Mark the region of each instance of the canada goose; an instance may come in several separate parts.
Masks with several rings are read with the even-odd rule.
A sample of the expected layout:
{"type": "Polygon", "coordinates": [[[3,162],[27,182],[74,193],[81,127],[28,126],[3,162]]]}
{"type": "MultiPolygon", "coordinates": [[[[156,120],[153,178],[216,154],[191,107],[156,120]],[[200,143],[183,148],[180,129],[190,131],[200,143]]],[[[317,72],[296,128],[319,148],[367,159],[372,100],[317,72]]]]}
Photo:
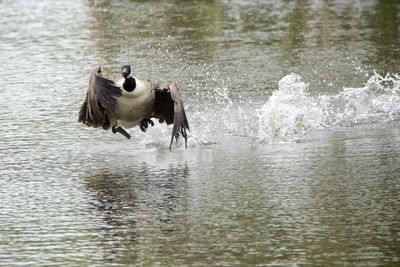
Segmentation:
{"type": "Polygon", "coordinates": [[[138,125],[144,133],[149,124],[154,125],[152,118],[157,118],[160,123],[174,124],[169,148],[171,148],[175,136],[176,141],[181,134],[185,140],[185,147],[187,147],[187,135],[186,131],[189,127],[184,108],[180,92],[175,82],[155,85],[148,81],[142,80],[132,76],[131,66],[125,64],[122,68],[123,79],[116,82],[103,77],[103,73],[100,66],[95,68],[91,72],[86,98],[80,109],[79,116],[79,121],[91,127],[101,127],[105,130],[112,129],[113,133],[120,133],[129,139],[131,136],[121,127],[131,128],[138,125]]]}

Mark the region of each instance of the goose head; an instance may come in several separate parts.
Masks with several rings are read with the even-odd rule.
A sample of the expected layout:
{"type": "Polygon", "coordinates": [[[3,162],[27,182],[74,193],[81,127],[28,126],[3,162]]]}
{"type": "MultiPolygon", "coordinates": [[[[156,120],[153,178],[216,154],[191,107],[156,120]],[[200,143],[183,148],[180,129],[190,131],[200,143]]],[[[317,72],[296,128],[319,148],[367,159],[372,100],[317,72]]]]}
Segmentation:
{"type": "Polygon", "coordinates": [[[132,77],[131,66],[129,65],[124,65],[122,68],[122,74],[124,78],[123,86],[122,86],[126,91],[131,92],[136,88],[136,81],[134,77],[132,77]]]}
{"type": "Polygon", "coordinates": [[[123,66],[122,67],[122,74],[125,79],[131,76],[132,72],[131,74],[131,66],[129,65],[125,65],[123,66]]]}

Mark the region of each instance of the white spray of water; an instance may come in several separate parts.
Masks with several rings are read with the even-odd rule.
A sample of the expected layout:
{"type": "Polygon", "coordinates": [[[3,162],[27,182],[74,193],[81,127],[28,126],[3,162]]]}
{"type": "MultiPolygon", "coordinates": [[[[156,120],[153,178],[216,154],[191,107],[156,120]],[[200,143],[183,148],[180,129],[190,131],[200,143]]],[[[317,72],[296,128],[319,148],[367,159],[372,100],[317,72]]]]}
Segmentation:
{"type": "Polygon", "coordinates": [[[383,77],[375,73],[362,88],[344,88],[343,91],[335,95],[328,95],[312,96],[307,91],[308,85],[302,81],[300,76],[296,74],[291,74],[286,76],[279,81],[279,89],[273,93],[267,102],[257,112],[259,115],[259,129],[258,134],[259,138],[266,141],[281,142],[293,141],[299,138],[312,129],[331,129],[337,127],[350,127],[360,125],[369,125],[373,126],[391,123],[400,119],[400,77],[396,74],[389,74],[383,77]]]}
{"type": "MultiPolygon", "coordinates": [[[[222,143],[227,136],[255,137],[259,141],[269,143],[291,142],[296,141],[312,130],[319,129],[331,130],[336,128],[360,126],[373,127],[379,127],[400,121],[400,76],[396,74],[390,74],[383,77],[376,73],[369,78],[363,87],[355,88],[345,88],[337,94],[329,95],[313,95],[308,92],[308,85],[298,74],[289,74],[280,80],[278,90],[274,91],[270,97],[266,96],[266,100],[263,104],[253,99],[248,99],[239,103],[228,95],[229,88],[225,85],[208,92],[206,100],[186,101],[187,113],[191,129],[188,142],[189,147],[222,143]]],[[[160,125],[156,123],[154,127],[149,128],[147,133],[142,133],[136,129],[130,131],[134,138],[146,146],[168,148],[171,134],[171,126],[160,125]]],[[[174,147],[183,149],[184,145],[181,139],[174,147]]]]}
{"type": "Polygon", "coordinates": [[[279,90],[275,91],[270,97],[268,101],[262,108],[257,111],[259,115],[259,131],[258,136],[263,139],[269,139],[273,141],[288,141],[302,134],[320,124],[322,113],[320,108],[316,99],[311,96],[307,93],[307,89],[308,85],[302,81],[300,76],[296,74],[291,74],[286,76],[279,81],[279,90]]]}

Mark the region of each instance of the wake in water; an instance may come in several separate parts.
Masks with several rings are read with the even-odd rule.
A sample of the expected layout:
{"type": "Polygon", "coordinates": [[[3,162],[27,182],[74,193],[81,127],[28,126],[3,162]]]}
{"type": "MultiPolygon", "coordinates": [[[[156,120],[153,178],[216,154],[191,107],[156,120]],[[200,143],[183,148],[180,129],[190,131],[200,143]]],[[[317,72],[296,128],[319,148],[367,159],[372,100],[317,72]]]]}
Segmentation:
{"type": "MultiPolygon", "coordinates": [[[[301,76],[292,73],[281,79],[278,84],[278,90],[274,91],[266,102],[260,104],[250,103],[246,105],[239,104],[229,98],[225,88],[215,91],[211,101],[189,105],[188,115],[191,128],[188,145],[192,146],[223,143],[223,139],[229,136],[253,137],[262,142],[270,143],[291,142],[296,141],[312,130],[319,129],[325,129],[330,130],[345,127],[365,126],[370,127],[379,127],[400,121],[400,76],[396,74],[389,74],[383,77],[376,73],[372,75],[363,87],[357,88],[344,88],[340,93],[333,95],[311,95],[308,91],[308,84],[303,81],[301,76]]],[[[154,130],[149,130],[149,135],[144,135],[139,138],[145,145],[167,147],[170,129],[165,129],[156,125],[154,130]]]]}
{"type": "Polygon", "coordinates": [[[383,77],[375,73],[367,82],[364,87],[358,88],[344,88],[343,91],[335,95],[329,95],[311,96],[307,91],[308,84],[304,83],[299,75],[295,74],[288,75],[279,81],[279,90],[275,91],[264,106],[258,110],[260,125],[258,136],[263,139],[276,142],[283,141],[292,141],[299,138],[309,131],[315,129],[331,129],[339,127],[350,127],[362,125],[386,125],[400,119],[400,77],[396,74],[393,75],[389,74],[383,77]]]}

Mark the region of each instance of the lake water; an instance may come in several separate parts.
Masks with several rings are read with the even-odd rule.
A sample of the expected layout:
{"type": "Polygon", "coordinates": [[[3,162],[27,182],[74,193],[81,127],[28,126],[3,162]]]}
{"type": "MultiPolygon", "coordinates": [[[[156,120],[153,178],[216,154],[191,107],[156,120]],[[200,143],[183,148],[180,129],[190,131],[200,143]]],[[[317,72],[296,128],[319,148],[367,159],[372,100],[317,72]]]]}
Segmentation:
{"type": "Polygon", "coordinates": [[[206,266],[295,266],[300,265],[391,266],[400,265],[400,5],[396,0],[273,1],[245,0],[87,1],[18,1],[2,0],[0,4],[0,152],[0,265],[73,265],[206,266]],[[156,125],[145,134],[136,129],[129,130],[133,138],[129,140],[107,131],[85,127],[77,122],[77,114],[86,92],[90,70],[100,63],[110,79],[120,77],[120,66],[130,63],[136,75],[154,82],[176,81],[181,88],[191,129],[187,150],[181,141],[168,150],[171,127],[156,125]]]}

